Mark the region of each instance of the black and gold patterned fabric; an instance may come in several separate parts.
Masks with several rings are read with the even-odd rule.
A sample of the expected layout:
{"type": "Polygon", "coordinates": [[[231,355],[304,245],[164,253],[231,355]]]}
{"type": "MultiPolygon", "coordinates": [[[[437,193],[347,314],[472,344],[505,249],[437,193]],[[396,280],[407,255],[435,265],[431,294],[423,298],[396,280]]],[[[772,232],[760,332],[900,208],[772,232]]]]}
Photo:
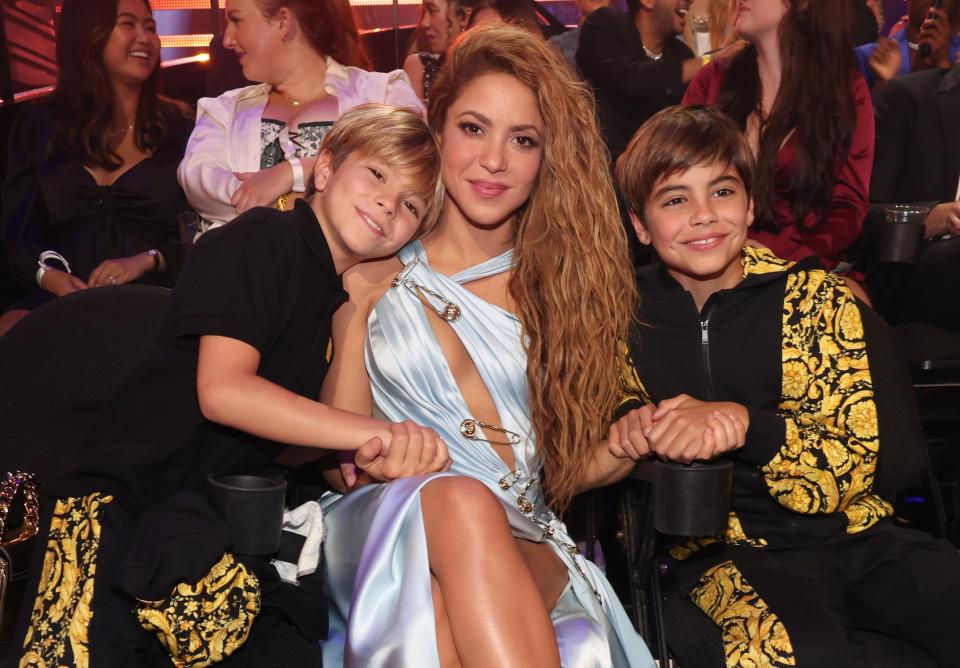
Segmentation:
{"type": "Polygon", "coordinates": [[[260,610],[260,589],[257,577],[230,554],[226,554],[200,582],[179,584],[168,599],[153,602],[139,601],[135,613],[143,628],[155,633],[169,653],[174,666],[186,668],[204,667],[220,661],[234,652],[247,640],[253,623],[260,610]]]}
{"type": "Polygon", "coordinates": [[[245,642],[260,608],[260,588],[257,576],[227,553],[196,584],[180,583],[166,600],[133,604],[131,599],[117,598],[114,588],[118,557],[126,552],[122,544],[136,525],[135,517],[124,511],[111,495],[98,492],[84,497],[71,497],[57,500],[52,511],[41,572],[36,585],[37,593],[23,639],[18,668],[75,667],[127,665],[139,655],[144,662],[163,661],[167,652],[174,666],[193,667],[212,665],[230,655],[245,642]],[[160,639],[160,644],[137,626],[137,622],[160,639]],[[126,638],[122,643],[113,643],[109,636],[126,638]]]}
{"type": "Polygon", "coordinates": [[[876,316],[854,298],[842,279],[818,268],[815,261],[784,262],[765,249],[743,248],[743,278],[736,286],[713,293],[700,307],[661,263],[637,270],[641,307],[622,372],[623,399],[616,416],[644,404],[686,394],[703,401],[736,402],[748,409],[749,426],[744,446],[726,457],[734,463],[731,513],[724,535],[691,538],[671,549],[676,586],[720,628],[726,667],[737,668],[820,666],[868,667],[867,649],[851,637],[850,629],[887,628],[927,649],[943,665],[953,665],[960,651],[955,629],[960,622],[960,571],[955,546],[883,521],[892,514],[892,506],[876,490],[895,493],[888,471],[896,465],[899,442],[892,414],[905,409],[896,387],[895,355],[886,355],[876,316]],[[881,452],[893,453],[884,464],[885,479],[877,477],[881,452]],[[881,437],[890,443],[881,451],[881,437]]]}
{"type": "MultiPolygon", "coordinates": [[[[820,270],[791,273],[787,279],[782,322],[782,387],[779,408],[786,421],[786,442],[773,459],[761,469],[771,494],[781,504],[794,512],[808,514],[842,512],[847,516],[847,532],[856,533],[893,514],[891,505],[871,492],[879,448],[878,422],[863,327],[858,306],[841,278],[820,270]]],[[[745,273],[760,270],[785,270],[791,265],[764,250],[750,248],[745,255],[745,273]]]]}
{"type": "Polygon", "coordinates": [[[680,559],[721,538],[727,543],[757,547],[793,542],[793,536],[767,535],[783,531],[784,518],[797,514],[813,519],[830,517],[830,521],[805,523],[810,533],[796,536],[800,541],[824,537],[840,526],[849,533],[860,532],[893,513],[890,504],[872,491],[879,449],[879,431],[869,362],[859,307],[841,277],[779,259],[767,249],[748,247],[743,249],[743,284],[717,299],[709,323],[718,323],[708,351],[701,343],[701,323],[689,297],[661,267],[640,271],[642,311],[622,369],[622,397],[617,416],[646,403],[685,393],[704,400],[735,400],[751,409],[751,427],[734,488],[751,487],[752,492],[735,500],[725,536],[694,539],[673,549],[674,556],[680,559]],[[779,389],[753,403],[748,394],[760,386],[779,389]],[[778,520],[768,501],[772,498],[786,515],[778,520]],[[707,354],[713,361],[713,373],[700,367],[707,354]]]}
{"type": "Polygon", "coordinates": [[[789,636],[783,624],[777,616],[757,593],[732,561],[726,561],[706,571],[690,594],[691,600],[712,619],[722,632],[726,666],[751,668],[797,666],[789,636]]]}
{"type": "Polygon", "coordinates": [[[101,517],[104,507],[114,499],[108,495],[95,493],[85,497],[73,497],[59,500],[54,507],[37,595],[32,609],[30,626],[25,637],[19,667],[73,666],[85,668],[89,665],[89,627],[92,617],[91,604],[97,567],[101,517]]]}

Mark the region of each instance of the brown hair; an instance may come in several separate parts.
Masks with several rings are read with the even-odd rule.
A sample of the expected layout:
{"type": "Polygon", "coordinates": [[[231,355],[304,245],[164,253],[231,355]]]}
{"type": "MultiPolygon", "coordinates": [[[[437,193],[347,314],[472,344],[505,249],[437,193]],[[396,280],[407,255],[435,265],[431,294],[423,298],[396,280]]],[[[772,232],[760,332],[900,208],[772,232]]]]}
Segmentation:
{"type": "Polygon", "coordinates": [[[467,28],[474,27],[478,12],[486,7],[495,11],[503,20],[507,24],[526,29],[533,34],[543,37],[543,31],[534,6],[529,0],[476,0],[472,4],[472,10],[467,28]]]}
{"type": "Polygon", "coordinates": [[[531,419],[538,452],[544,461],[545,493],[558,512],[562,512],[576,492],[591,453],[605,437],[619,393],[618,357],[621,343],[625,341],[637,301],[625,231],[620,219],[609,171],[609,160],[596,122],[592,96],[549,43],[525,30],[503,25],[490,25],[467,31],[454,44],[431,92],[430,122],[435,131],[443,130],[448,110],[471,81],[485,74],[500,73],[514,77],[532,91],[544,122],[543,161],[529,201],[516,213],[514,260],[510,289],[523,327],[531,419]]]}
{"type": "Polygon", "coordinates": [[[369,103],[354,107],[343,114],[335,123],[320,145],[320,151],[330,153],[333,171],[337,169],[350,154],[358,153],[383,160],[388,166],[410,172],[415,194],[423,198],[426,204],[417,235],[424,235],[435,225],[444,196],[440,175],[440,161],[439,150],[433,135],[420,115],[412,110],[381,104],[369,103]]]}
{"type": "Polygon", "coordinates": [[[758,228],[771,228],[774,220],[773,204],[775,164],[781,147],[792,130],[796,133],[796,158],[790,185],[792,192],[792,215],[798,225],[803,225],[809,213],[816,213],[812,227],[819,223],[820,214],[829,203],[835,182],[835,162],[846,158],[850,150],[856,117],[852,83],[856,71],[851,32],[852,8],[849,2],[830,1],[788,0],[789,7],[779,26],[779,46],[783,72],[775,103],[765,121],[760,113],[761,92],[756,49],[751,45],[732,59],[717,105],[744,129],[751,114],[757,113],[761,121],[760,140],[754,191],[755,211],[758,228]]]}
{"type": "MultiPolygon", "coordinates": [[[[56,55],[59,72],[57,86],[49,101],[60,119],[52,143],[65,153],[77,157],[86,164],[109,170],[118,169],[124,162],[111,146],[111,129],[116,121],[117,111],[114,107],[114,90],[103,60],[103,52],[117,22],[118,0],[64,0],[57,29],[56,55]]],[[[159,62],[141,88],[134,125],[134,141],[140,151],[150,153],[166,139],[168,125],[178,116],[188,117],[188,106],[159,96],[161,69],[159,62]]],[[[148,0],[143,0],[149,10],[148,0]]]]}
{"type": "Polygon", "coordinates": [[[739,127],[727,116],[715,108],[692,105],[684,107],[674,107],[663,110],[643,124],[616,163],[616,180],[629,210],[642,218],[647,200],[660,180],[702,164],[723,164],[732,166],[741,178],[748,198],[751,194],[754,161],[750,147],[739,127]]]}
{"type": "Polygon", "coordinates": [[[286,7],[291,11],[311,46],[319,53],[332,58],[340,64],[370,70],[372,66],[371,61],[362,44],[348,0],[255,0],[264,15],[268,18],[274,18],[281,8],[286,7]]]}

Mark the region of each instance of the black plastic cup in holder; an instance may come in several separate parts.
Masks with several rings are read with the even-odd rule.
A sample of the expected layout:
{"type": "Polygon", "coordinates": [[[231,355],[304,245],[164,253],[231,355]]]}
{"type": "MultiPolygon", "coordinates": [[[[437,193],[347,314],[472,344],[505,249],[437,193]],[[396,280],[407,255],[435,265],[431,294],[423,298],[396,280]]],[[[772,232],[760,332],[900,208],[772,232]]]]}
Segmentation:
{"type": "Polygon", "coordinates": [[[276,553],[280,546],[286,482],[266,477],[248,475],[212,476],[207,477],[207,496],[211,505],[224,518],[233,538],[233,553],[240,555],[266,555],[276,553]]]}
{"type": "Polygon", "coordinates": [[[880,226],[877,250],[877,258],[878,262],[899,263],[913,263],[923,243],[924,231],[924,220],[929,211],[926,207],[903,205],[897,205],[885,208],[885,220],[880,226]]]}
{"type": "Polygon", "coordinates": [[[657,461],[654,465],[653,480],[654,510],[654,528],[663,533],[681,536],[715,535],[724,533],[728,522],[731,499],[733,468],[733,462],[709,462],[686,465],[672,462],[657,461]]]}

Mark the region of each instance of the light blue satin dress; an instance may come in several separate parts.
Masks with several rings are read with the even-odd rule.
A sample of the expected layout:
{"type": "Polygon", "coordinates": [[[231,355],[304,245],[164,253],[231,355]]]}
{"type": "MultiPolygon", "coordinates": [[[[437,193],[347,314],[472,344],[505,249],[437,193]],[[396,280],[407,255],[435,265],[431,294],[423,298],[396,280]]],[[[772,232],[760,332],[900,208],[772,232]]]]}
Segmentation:
{"type": "Polygon", "coordinates": [[[331,637],[323,644],[324,666],[420,668],[439,667],[427,546],[418,493],[430,481],[442,475],[466,475],[485,483],[502,503],[515,536],[537,542],[548,542],[569,570],[570,581],[551,613],[564,668],[651,668],[655,663],[601,571],[579,554],[564,525],[546,505],[539,482],[542,464],[536,453],[528,405],[525,352],[521,343],[521,326],[516,316],[475,296],[463,285],[511,269],[511,251],[450,277],[432,271],[421,243],[414,241],[398,253],[405,268],[375,306],[369,318],[365,353],[375,412],[390,421],[411,420],[434,429],[448,446],[453,463],[451,472],[368,486],[348,495],[328,495],[324,500],[327,535],[324,546],[326,592],[330,600],[331,637]],[[486,441],[466,437],[461,428],[471,416],[428,320],[443,313],[468,352],[492,396],[505,432],[476,429],[473,436],[512,441],[517,468],[512,472],[486,441]]]}

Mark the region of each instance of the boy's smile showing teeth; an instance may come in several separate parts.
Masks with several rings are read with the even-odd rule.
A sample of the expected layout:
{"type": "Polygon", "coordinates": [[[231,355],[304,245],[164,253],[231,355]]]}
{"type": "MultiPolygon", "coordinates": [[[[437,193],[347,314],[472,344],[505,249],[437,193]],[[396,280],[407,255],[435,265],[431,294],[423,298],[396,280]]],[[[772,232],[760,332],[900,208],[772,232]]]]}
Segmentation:
{"type": "Polygon", "coordinates": [[[631,213],[635,229],[641,242],[652,245],[669,272],[687,291],[698,291],[701,286],[708,285],[714,290],[726,288],[736,284],[741,278],[741,251],[752,216],[752,208],[743,182],[734,168],[721,162],[696,165],[670,174],[657,181],[645,206],[643,218],[631,213]]]}
{"type": "Polygon", "coordinates": [[[683,242],[683,244],[695,250],[708,250],[717,247],[727,235],[723,234],[715,234],[708,236],[699,238],[683,242]]]}
{"type": "Polygon", "coordinates": [[[377,223],[369,216],[364,212],[358,208],[357,211],[361,219],[377,236],[386,237],[383,227],[377,223]]]}

